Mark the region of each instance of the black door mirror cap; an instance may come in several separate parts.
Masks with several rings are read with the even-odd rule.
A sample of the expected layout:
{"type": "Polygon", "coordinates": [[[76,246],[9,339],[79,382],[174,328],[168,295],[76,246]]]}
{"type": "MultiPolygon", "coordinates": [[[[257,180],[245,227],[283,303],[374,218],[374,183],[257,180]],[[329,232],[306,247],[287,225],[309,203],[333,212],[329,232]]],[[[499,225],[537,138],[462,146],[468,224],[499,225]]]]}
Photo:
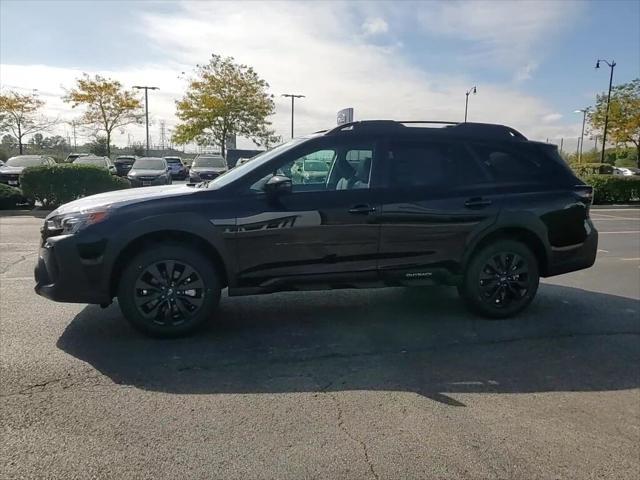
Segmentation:
{"type": "Polygon", "coordinates": [[[272,196],[276,196],[292,192],[292,182],[290,178],[282,175],[273,175],[265,184],[263,188],[266,194],[272,196]]]}

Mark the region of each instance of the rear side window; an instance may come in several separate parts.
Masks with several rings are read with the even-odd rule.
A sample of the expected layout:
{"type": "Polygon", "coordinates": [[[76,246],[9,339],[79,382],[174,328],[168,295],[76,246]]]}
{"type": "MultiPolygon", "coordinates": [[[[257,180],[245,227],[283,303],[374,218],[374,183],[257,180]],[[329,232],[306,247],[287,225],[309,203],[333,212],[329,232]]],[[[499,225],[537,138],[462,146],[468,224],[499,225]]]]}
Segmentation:
{"type": "Polygon", "coordinates": [[[462,145],[452,143],[421,141],[395,141],[390,144],[390,160],[391,164],[390,183],[391,187],[449,187],[479,183],[484,183],[487,179],[482,169],[462,145]]]}
{"type": "Polygon", "coordinates": [[[558,164],[531,145],[522,145],[517,148],[504,146],[480,145],[470,145],[473,150],[492,176],[495,182],[502,183],[520,183],[524,182],[547,183],[558,175],[564,173],[558,164]]]}

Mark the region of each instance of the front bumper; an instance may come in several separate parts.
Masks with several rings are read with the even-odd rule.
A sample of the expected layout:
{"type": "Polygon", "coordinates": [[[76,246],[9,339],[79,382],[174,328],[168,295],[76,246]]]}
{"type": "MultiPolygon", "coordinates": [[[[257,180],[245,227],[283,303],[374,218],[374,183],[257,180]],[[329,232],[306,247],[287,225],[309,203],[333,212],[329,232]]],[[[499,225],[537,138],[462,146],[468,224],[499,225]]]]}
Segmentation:
{"type": "Polygon", "coordinates": [[[571,247],[555,248],[552,247],[547,269],[546,276],[553,276],[584,269],[591,267],[595,262],[597,253],[598,241],[598,233],[590,220],[586,220],[585,226],[587,233],[585,241],[579,245],[571,247]]]}
{"type": "Polygon", "coordinates": [[[36,283],[35,290],[37,294],[52,300],[60,302],[103,304],[112,302],[102,260],[104,248],[104,243],[94,242],[79,244],[73,235],[63,235],[46,239],[40,250],[37,264],[34,273],[36,283]]]}
{"type": "Polygon", "coordinates": [[[153,186],[163,185],[167,184],[167,180],[163,177],[159,177],[152,179],[146,180],[148,179],[142,179],[127,177],[130,182],[132,187],[153,186]]]}

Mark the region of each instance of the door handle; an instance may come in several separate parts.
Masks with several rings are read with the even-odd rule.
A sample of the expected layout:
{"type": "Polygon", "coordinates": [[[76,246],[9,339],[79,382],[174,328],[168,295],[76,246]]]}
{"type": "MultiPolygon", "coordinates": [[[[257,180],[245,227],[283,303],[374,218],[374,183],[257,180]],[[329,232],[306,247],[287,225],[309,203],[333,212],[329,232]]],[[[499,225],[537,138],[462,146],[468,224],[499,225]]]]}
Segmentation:
{"type": "Polygon", "coordinates": [[[475,197],[469,199],[465,201],[464,205],[468,208],[483,208],[491,205],[492,201],[490,199],[486,199],[479,197],[475,197]]]}
{"type": "Polygon", "coordinates": [[[375,213],[376,210],[375,207],[371,207],[370,205],[355,205],[347,211],[351,214],[366,214],[375,213]]]}

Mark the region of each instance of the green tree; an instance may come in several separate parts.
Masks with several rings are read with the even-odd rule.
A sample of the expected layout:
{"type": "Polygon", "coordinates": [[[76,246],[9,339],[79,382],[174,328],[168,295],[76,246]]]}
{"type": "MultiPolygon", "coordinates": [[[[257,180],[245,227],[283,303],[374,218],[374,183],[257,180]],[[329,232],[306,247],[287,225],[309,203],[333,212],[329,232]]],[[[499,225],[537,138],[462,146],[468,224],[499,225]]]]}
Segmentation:
{"type": "Polygon", "coordinates": [[[110,156],[110,146],[108,143],[107,137],[103,136],[97,136],[89,145],[89,151],[93,154],[99,156],[110,156]]]}
{"type": "Polygon", "coordinates": [[[219,145],[224,157],[226,151],[226,140],[231,135],[243,136],[257,143],[264,139],[271,123],[267,118],[274,113],[275,107],[272,94],[268,93],[268,83],[260,78],[250,66],[235,63],[233,57],[224,57],[213,54],[208,64],[196,66],[195,78],[190,79],[187,91],[182,99],[176,102],[178,119],[182,122],[176,126],[172,139],[179,145],[194,141],[201,145],[219,145]]]}
{"type": "MultiPolygon", "coordinates": [[[[640,77],[628,83],[612,87],[609,111],[608,136],[615,144],[634,144],[637,152],[637,165],[640,169],[640,77]]],[[[597,96],[595,108],[589,115],[589,122],[592,129],[597,132],[602,132],[604,127],[607,101],[607,95],[604,93],[597,96]]]]}
{"type": "Polygon", "coordinates": [[[96,135],[103,132],[105,137],[106,155],[110,155],[111,135],[114,130],[133,123],[139,123],[143,117],[141,110],[142,102],[132,91],[124,90],[120,82],[96,75],[92,77],[85,74],[77,82],[76,87],[69,91],[63,99],[75,108],[79,106],[85,107],[85,111],[80,119],[80,123],[88,127],[94,128],[96,135]]]}
{"type": "Polygon", "coordinates": [[[33,135],[34,133],[47,130],[57,123],[57,119],[53,120],[43,116],[39,113],[44,105],[44,103],[35,92],[26,96],[15,91],[9,91],[5,94],[0,94],[0,132],[9,132],[17,141],[19,148],[19,153],[23,154],[23,140],[25,136],[33,135]]]}

